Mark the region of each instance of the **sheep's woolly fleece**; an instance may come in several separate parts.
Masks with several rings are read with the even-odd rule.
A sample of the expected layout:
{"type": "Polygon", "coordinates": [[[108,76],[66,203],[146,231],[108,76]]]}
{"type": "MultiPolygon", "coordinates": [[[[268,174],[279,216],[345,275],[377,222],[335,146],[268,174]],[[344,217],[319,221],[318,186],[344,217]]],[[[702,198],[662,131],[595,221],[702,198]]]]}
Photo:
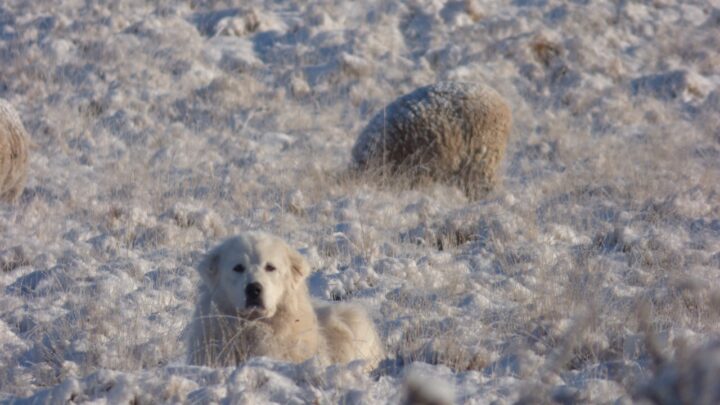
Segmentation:
{"type": "Polygon", "coordinates": [[[380,110],[361,133],[352,151],[354,163],[359,168],[379,176],[407,176],[410,183],[422,183],[428,180],[437,180],[459,185],[468,197],[475,199],[486,195],[496,183],[496,173],[504,153],[512,122],[510,108],[500,95],[491,88],[478,83],[442,82],[418,89],[402,97],[380,110]]]}
{"type": "Polygon", "coordinates": [[[27,174],[28,146],[28,137],[24,127],[20,118],[15,110],[6,100],[0,99],[0,201],[13,202],[21,194],[27,174]]]}
{"type": "Polygon", "coordinates": [[[717,0],[599,1],[521,0],[508,1],[440,0],[324,2],[249,0],[239,9],[227,0],[84,2],[66,0],[0,1],[0,96],[16,109],[33,143],[25,188],[15,204],[0,203],[0,401],[57,402],[70,399],[103,402],[397,403],[404,397],[426,397],[459,403],[630,402],[657,392],[665,380],[697,398],[714,398],[703,381],[673,373],[714,376],[718,369],[711,338],[720,334],[720,273],[720,75],[720,4],[717,0]],[[378,327],[389,357],[369,376],[357,365],[322,367],[312,360],[298,365],[256,357],[238,367],[210,368],[186,365],[183,334],[192,316],[199,279],[194,268],[202,254],[227,235],[258,229],[279,235],[306,257],[314,271],[307,281],[314,299],[354,302],[365,307],[378,327]],[[357,136],[384,106],[422,86],[445,81],[483,83],[497,90],[513,110],[513,129],[498,171],[504,178],[487,197],[472,203],[458,188],[437,181],[405,190],[346,173],[357,136]],[[712,352],[699,367],[688,365],[682,353],[712,352]],[[648,341],[667,359],[659,369],[652,365],[648,341]],[[439,390],[418,390],[418,381],[432,381],[439,390]]]}

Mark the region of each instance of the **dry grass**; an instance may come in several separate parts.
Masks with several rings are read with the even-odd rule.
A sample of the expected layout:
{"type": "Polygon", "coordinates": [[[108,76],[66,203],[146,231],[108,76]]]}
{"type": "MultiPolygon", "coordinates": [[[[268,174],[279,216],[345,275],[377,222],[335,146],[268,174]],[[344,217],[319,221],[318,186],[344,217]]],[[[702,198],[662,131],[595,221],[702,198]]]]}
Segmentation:
{"type": "MultiPolygon", "coordinates": [[[[691,348],[718,334],[717,220],[720,215],[717,120],[711,96],[702,101],[704,87],[691,83],[688,102],[631,94],[630,80],[681,61],[697,73],[713,71],[712,28],[654,24],[665,12],[685,15],[673,6],[658,8],[628,3],[618,6],[618,16],[584,11],[582,1],[554,9],[568,14],[554,22],[567,37],[539,36],[549,14],[529,11],[508,19],[470,1],[458,3],[475,25],[457,26],[428,17],[431,35],[405,39],[403,7],[381,2],[372,10],[357,5],[363,18],[331,19],[340,6],[329,4],[327,17],[315,9],[312,25],[273,39],[272,53],[262,42],[262,66],[224,71],[207,53],[208,40],[174,12],[204,9],[200,1],[172,12],[141,1],[114,6],[98,4],[86,13],[58,2],[7,3],[23,24],[2,50],[8,62],[0,74],[0,89],[22,105],[27,126],[39,148],[30,160],[30,177],[17,206],[0,208],[1,321],[26,347],[1,355],[0,394],[28,395],[71,376],[81,377],[103,369],[158,373],[186,351],[178,337],[190,319],[197,279],[192,268],[199,254],[223,235],[258,228],[282,235],[304,251],[314,266],[317,298],[358,300],[372,311],[392,358],[379,373],[393,379],[413,360],[448,366],[456,374],[475,370],[509,395],[501,400],[593,402],[585,382],[600,380],[619,385],[627,397],[652,374],[645,397],[663,404],[658,390],[666,383],[678,388],[675,398],[700,401],[695,384],[711,374],[698,368],[703,354],[691,348]],[[512,104],[517,123],[506,150],[502,185],[482,200],[471,202],[453,187],[418,183],[381,167],[360,173],[347,170],[352,144],[374,110],[425,82],[448,78],[486,78],[512,104]],[[54,274],[27,294],[9,288],[16,280],[37,271],[54,274]],[[349,71],[339,63],[340,51],[379,63],[373,69],[349,71]],[[57,59],[38,45],[55,46],[58,38],[75,48],[69,59],[57,59]],[[631,6],[650,9],[648,20],[632,25],[623,10],[631,6]],[[657,27],[656,41],[637,42],[637,29],[657,27]],[[39,15],[60,15],[44,33],[39,15]],[[664,359],[653,369],[650,364],[657,352],[664,359]],[[336,24],[369,24],[338,30],[336,24]],[[328,71],[309,78],[312,67],[328,71]],[[657,349],[643,337],[656,336],[657,349]],[[618,53],[620,44],[636,51],[618,53]]],[[[346,394],[331,381],[318,381],[328,399],[346,394]]],[[[304,5],[297,2],[297,22],[309,18],[304,5]]]]}

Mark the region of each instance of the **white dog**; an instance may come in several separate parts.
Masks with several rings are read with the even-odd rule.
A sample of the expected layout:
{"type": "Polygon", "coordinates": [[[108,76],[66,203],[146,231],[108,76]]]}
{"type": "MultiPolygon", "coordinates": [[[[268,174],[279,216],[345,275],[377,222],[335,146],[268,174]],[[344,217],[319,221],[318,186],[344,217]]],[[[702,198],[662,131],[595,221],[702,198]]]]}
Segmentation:
{"type": "Polygon", "coordinates": [[[188,362],[192,364],[216,366],[233,366],[253,356],[266,356],[299,363],[317,355],[323,365],[364,360],[366,370],[373,370],[385,354],[373,323],[362,309],[348,304],[312,307],[305,279],[310,274],[310,268],[303,256],[278,238],[264,233],[248,232],[228,239],[210,251],[197,267],[203,280],[190,335],[188,362]]]}

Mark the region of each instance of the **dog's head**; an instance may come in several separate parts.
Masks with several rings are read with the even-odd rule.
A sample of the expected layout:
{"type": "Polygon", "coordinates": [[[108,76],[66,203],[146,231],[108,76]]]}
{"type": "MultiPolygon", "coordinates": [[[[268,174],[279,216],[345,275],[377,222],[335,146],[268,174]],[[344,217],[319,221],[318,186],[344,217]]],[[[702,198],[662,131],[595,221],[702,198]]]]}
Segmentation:
{"type": "Polygon", "coordinates": [[[284,296],[299,286],[309,274],[310,268],[303,256],[277,237],[263,233],[249,232],[229,238],[210,251],[199,264],[198,269],[205,283],[213,295],[214,300],[222,312],[236,314],[249,319],[272,318],[281,304],[284,296]]]}

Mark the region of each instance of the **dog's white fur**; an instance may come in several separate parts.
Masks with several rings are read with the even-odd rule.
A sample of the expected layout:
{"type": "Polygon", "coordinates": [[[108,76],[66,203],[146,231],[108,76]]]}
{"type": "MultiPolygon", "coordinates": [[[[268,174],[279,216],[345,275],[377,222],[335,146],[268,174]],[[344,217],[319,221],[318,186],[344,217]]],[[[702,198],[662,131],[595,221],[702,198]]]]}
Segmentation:
{"type": "Polygon", "coordinates": [[[348,304],[313,306],[305,281],[311,270],[303,256],[280,239],[267,233],[249,232],[228,239],[210,251],[198,266],[203,282],[200,288],[198,302],[190,332],[188,363],[213,366],[233,366],[253,356],[266,356],[287,361],[300,362],[316,356],[322,364],[341,364],[356,360],[365,360],[365,370],[373,370],[385,354],[373,323],[361,308],[348,304]],[[247,287],[251,283],[259,283],[262,288],[261,297],[262,307],[249,305],[247,287]]]}

